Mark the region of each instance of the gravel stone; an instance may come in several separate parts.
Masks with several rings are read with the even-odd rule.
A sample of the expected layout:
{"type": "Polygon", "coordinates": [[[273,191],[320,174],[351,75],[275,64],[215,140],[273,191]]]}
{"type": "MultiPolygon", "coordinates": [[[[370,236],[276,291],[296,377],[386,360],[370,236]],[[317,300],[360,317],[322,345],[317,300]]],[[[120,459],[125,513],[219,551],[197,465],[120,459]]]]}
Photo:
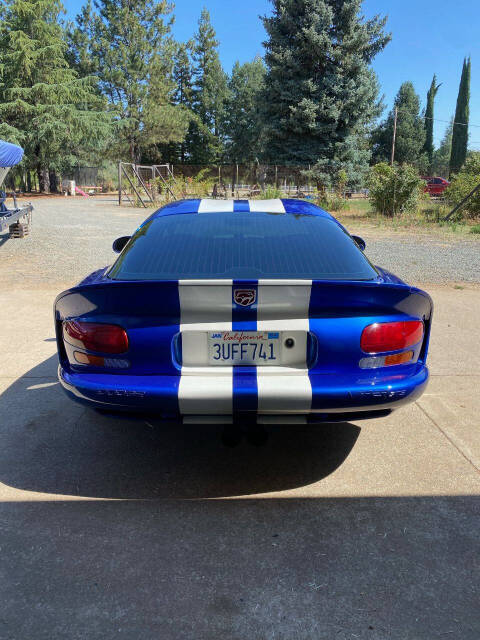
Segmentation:
{"type": "MultiPolygon", "coordinates": [[[[133,208],[128,205],[119,207],[115,197],[84,197],[35,197],[32,230],[26,239],[9,239],[8,234],[0,234],[0,283],[14,278],[17,284],[30,285],[35,282],[48,284],[61,283],[67,286],[75,284],[89,273],[112,262],[115,257],[111,247],[114,239],[120,236],[132,234],[143,220],[150,214],[151,210],[133,208]]],[[[348,224],[349,231],[363,236],[367,242],[366,254],[373,263],[382,266],[412,284],[423,283],[480,282],[480,238],[466,238],[450,237],[438,234],[420,234],[416,235],[371,228],[366,229],[352,220],[352,224],[348,224]]]]}

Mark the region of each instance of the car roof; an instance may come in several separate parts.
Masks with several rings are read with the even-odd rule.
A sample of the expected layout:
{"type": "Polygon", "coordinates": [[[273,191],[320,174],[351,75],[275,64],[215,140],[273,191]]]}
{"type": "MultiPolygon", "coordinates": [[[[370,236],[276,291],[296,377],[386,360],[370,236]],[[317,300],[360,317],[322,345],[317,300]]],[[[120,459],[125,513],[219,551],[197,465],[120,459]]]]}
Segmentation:
{"type": "Polygon", "coordinates": [[[290,199],[252,200],[192,199],[171,202],[158,210],[150,216],[149,221],[155,218],[172,215],[187,214],[210,213],[238,213],[242,212],[275,213],[283,213],[297,215],[311,215],[326,218],[337,222],[333,216],[313,203],[304,200],[290,199]]]}

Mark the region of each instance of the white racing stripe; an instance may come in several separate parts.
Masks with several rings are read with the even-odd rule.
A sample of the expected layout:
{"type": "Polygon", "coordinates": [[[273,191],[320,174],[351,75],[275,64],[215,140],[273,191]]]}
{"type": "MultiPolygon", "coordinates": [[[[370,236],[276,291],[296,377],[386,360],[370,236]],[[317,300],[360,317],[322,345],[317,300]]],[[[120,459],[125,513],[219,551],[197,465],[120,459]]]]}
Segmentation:
{"type": "Polygon", "coordinates": [[[250,212],[256,212],[279,213],[286,213],[284,205],[281,199],[273,199],[269,200],[249,200],[250,212]]]}
{"type": "Polygon", "coordinates": [[[198,213],[226,212],[234,212],[234,200],[226,200],[218,199],[220,200],[210,199],[202,199],[199,206],[198,213]]]}
{"type": "Polygon", "coordinates": [[[309,330],[309,310],[311,290],[311,281],[306,281],[300,285],[272,286],[259,279],[258,293],[257,330],[291,332],[296,345],[288,351],[283,349],[284,365],[289,363],[284,361],[287,354],[294,369],[289,373],[282,374],[269,372],[267,367],[257,367],[258,413],[270,413],[309,412],[311,408],[312,392],[306,361],[307,347],[307,334],[309,330]]]}
{"type": "Polygon", "coordinates": [[[187,415],[231,414],[233,405],[233,367],[223,367],[221,373],[206,375],[205,368],[188,366],[189,362],[208,362],[207,351],[206,331],[232,331],[232,281],[222,281],[222,285],[201,286],[187,282],[179,281],[180,317],[180,331],[182,335],[182,349],[184,366],[182,366],[178,395],[180,414],[187,415]]]}

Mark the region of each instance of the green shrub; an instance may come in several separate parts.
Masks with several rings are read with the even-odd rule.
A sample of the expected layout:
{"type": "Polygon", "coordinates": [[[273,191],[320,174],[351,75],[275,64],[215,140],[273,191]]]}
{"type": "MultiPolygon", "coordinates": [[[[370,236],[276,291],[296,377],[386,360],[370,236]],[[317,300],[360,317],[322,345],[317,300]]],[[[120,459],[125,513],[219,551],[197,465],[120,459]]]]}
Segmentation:
{"type": "Polygon", "coordinates": [[[379,163],[371,168],[368,178],[369,198],[373,209],[380,214],[391,217],[399,213],[410,212],[416,210],[424,192],[424,181],[420,179],[416,168],[410,165],[394,165],[393,167],[386,163],[379,163]]]}
{"type": "Polygon", "coordinates": [[[208,176],[209,168],[201,170],[195,177],[178,177],[175,179],[170,178],[163,180],[159,177],[155,178],[152,182],[154,190],[161,198],[165,202],[186,198],[202,198],[212,194],[213,186],[215,182],[214,178],[208,176]]]}
{"type": "Polygon", "coordinates": [[[479,224],[472,226],[470,229],[470,233],[476,234],[480,234],[480,224],[479,224]]]}
{"type": "Polygon", "coordinates": [[[346,209],[348,204],[346,200],[341,196],[335,193],[333,194],[323,192],[321,193],[317,193],[315,199],[315,203],[322,208],[329,211],[337,212],[346,209]]]}
{"type": "Polygon", "coordinates": [[[277,188],[273,185],[267,185],[264,191],[262,191],[257,195],[254,196],[253,199],[258,199],[262,200],[269,199],[278,199],[283,197],[283,194],[281,190],[277,188]]]}
{"type": "MultiPolygon", "coordinates": [[[[450,185],[445,192],[445,198],[447,202],[452,208],[460,203],[480,182],[480,152],[472,152],[467,159],[465,164],[458,174],[453,177],[450,185]]],[[[480,215],[480,189],[459,209],[455,216],[457,219],[463,217],[474,218],[480,215]]]]}

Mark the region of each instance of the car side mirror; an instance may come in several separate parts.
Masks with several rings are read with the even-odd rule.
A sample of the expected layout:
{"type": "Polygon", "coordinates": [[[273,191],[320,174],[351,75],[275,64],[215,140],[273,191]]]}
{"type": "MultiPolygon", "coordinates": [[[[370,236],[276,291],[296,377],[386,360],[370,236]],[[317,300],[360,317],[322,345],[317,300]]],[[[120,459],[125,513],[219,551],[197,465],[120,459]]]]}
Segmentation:
{"type": "Polygon", "coordinates": [[[124,237],[117,238],[113,243],[112,247],[114,252],[119,253],[121,253],[124,248],[128,242],[130,240],[131,236],[122,236],[124,237]]]}
{"type": "Polygon", "coordinates": [[[358,236],[354,235],[352,237],[355,242],[359,248],[363,251],[364,251],[366,247],[366,243],[364,239],[358,236]]]}

